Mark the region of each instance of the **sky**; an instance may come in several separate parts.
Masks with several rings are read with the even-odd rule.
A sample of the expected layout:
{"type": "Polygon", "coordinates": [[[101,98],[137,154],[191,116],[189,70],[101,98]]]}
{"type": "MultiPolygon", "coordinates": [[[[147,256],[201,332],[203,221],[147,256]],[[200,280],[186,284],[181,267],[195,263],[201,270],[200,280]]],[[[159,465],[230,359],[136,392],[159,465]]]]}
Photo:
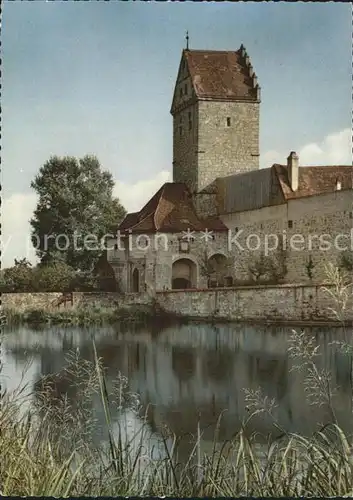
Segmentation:
{"type": "Polygon", "coordinates": [[[30,220],[37,200],[29,185],[41,166],[53,155],[71,155],[79,157],[89,153],[98,156],[103,168],[112,172],[115,182],[114,192],[128,211],[138,210],[164,182],[172,180],[172,120],[170,108],[181,52],[185,45],[185,32],[189,29],[190,49],[236,50],[244,43],[261,86],[260,139],[260,167],[268,167],[275,162],[284,163],[290,151],[298,151],[301,165],[351,164],[352,40],[351,5],[342,3],[168,2],[37,2],[4,2],[2,25],[2,131],[2,267],[12,266],[14,258],[27,257],[34,262],[34,251],[30,242],[30,220]]]}

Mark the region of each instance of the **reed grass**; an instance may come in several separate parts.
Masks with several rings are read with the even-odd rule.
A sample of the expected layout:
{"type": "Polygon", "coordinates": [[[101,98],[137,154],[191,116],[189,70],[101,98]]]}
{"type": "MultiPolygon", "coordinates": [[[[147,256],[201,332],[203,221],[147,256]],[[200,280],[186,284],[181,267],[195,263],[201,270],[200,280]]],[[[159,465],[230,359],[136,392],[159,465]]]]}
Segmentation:
{"type": "Polygon", "coordinates": [[[9,326],[30,325],[43,325],[58,324],[78,326],[113,324],[121,322],[128,324],[145,324],[151,322],[155,316],[152,312],[142,308],[137,307],[127,308],[113,308],[97,306],[93,306],[89,308],[67,309],[56,310],[52,309],[33,309],[25,311],[18,311],[11,309],[4,311],[6,317],[6,321],[9,326]]]}

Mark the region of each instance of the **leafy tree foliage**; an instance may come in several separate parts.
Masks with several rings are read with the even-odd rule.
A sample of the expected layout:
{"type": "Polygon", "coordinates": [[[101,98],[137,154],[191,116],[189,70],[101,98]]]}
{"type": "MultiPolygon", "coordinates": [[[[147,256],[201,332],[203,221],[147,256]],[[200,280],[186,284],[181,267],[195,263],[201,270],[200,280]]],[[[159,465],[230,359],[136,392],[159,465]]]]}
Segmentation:
{"type": "Polygon", "coordinates": [[[103,249],[100,245],[102,237],[108,233],[115,234],[117,226],[126,213],[118,199],[114,199],[112,195],[114,183],[112,176],[109,172],[103,171],[97,158],[93,156],[86,156],[80,159],[73,157],[61,157],[53,156],[42,167],[30,186],[38,193],[39,199],[34,215],[30,222],[32,227],[32,240],[42,264],[48,264],[55,261],[61,260],[74,269],[84,271],[92,270],[103,249]]]}
{"type": "Polygon", "coordinates": [[[75,278],[76,274],[75,270],[62,261],[54,261],[47,265],[38,265],[33,271],[33,284],[36,291],[47,292],[68,291],[71,289],[71,285],[75,278]]]}
{"type": "Polygon", "coordinates": [[[82,272],[76,271],[61,260],[57,261],[52,261],[47,264],[40,264],[34,268],[26,259],[18,260],[15,259],[15,266],[2,270],[0,282],[0,292],[43,292],[92,291],[100,289],[100,284],[97,278],[90,272],[82,272]]]}
{"type": "Polygon", "coordinates": [[[9,292],[28,292],[33,291],[33,285],[32,278],[33,272],[31,263],[24,258],[20,260],[15,259],[15,264],[13,267],[4,269],[2,273],[1,282],[1,290],[9,292]]]}

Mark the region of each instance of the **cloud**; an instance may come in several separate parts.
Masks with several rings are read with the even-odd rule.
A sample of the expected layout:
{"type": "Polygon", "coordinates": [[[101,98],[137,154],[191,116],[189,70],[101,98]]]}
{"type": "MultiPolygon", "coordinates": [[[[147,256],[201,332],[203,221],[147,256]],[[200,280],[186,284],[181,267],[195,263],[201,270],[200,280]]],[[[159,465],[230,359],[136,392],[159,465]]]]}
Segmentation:
{"type": "Polygon", "coordinates": [[[36,262],[35,251],[30,240],[30,226],[29,221],[35,208],[37,201],[37,196],[34,194],[25,194],[17,193],[3,199],[2,205],[1,243],[1,261],[2,267],[8,267],[13,265],[15,258],[21,258],[25,257],[33,263],[36,262]]]}
{"type": "Polygon", "coordinates": [[[172,180],[170,172],[166,171],[160,171],[156,176],[156,177],[140,181],[134,184],[124,183],[116,180],[114,191],[113,192],[114,196],[118,197],[123,206],[125,207],[128,212],[132,212],[139,211],[144,205],[156,192],[165,182],[171,182],[172,180]]]}
{"type": "MultiPolygon", "coordinates": [[[[313,165],[327,165],[352,164],[352,130],[348,128],[339,132],[328,135],[321,143],[310,143],[303,146],[298,152],[300,164],[308,166],[313,165]]],[[[272,150],[261,156],[261,167],[264,168],[269,167],[274,163],[285,164],[289,151],[285,152],[280,152],[272,150]]]]}

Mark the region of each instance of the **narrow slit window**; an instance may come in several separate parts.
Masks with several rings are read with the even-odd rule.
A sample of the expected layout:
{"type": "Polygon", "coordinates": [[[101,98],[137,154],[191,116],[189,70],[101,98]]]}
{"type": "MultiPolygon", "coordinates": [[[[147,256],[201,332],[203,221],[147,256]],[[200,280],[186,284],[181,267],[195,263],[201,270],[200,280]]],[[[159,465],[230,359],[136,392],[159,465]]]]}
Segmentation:
{"type": "Polygon", "coordinates": [[[231,118],[229,117],[228,116],[226,120],[227,126],[228,127],[232,126],[231,125],[231,118]]]}

